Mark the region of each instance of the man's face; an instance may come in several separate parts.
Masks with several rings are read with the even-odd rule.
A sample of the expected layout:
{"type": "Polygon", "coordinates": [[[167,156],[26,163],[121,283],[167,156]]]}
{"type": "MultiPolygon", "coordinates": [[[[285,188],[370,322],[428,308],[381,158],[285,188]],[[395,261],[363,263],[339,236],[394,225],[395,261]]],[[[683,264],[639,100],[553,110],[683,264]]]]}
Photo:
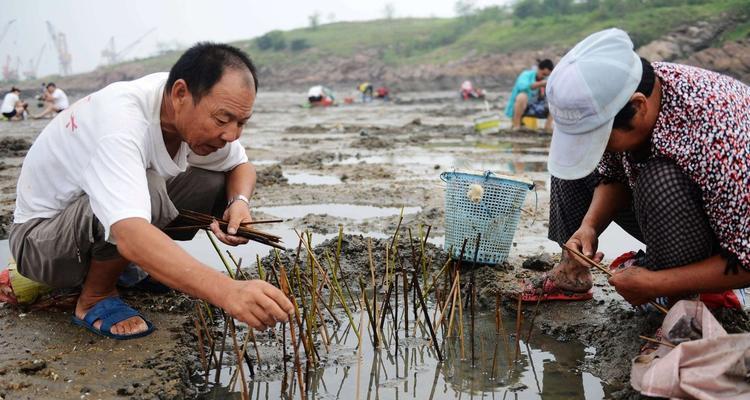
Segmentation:
{"type": "Polygon", "coordinates": [[[53,94],[54,90],[55,92],[56,86],[49,86],[47,87],[47,91],[49,94],[53,94]]]}
{"type": "Polygon", "coordinates": [[[551,70],[549,69],[539,69],[537,72],[537,80],[543,80],[547,78],[551,73],[551,70]]]}
{"type": "Polygon", "coordinates": [[[193,104],[192,97],[188,91],[183,99],[184,103],[175,108],[176,126],[182,138],[194,153],[200,155],[207,155],[221,149],[228,143],[238,139],[246,123],[252,114],[255,97],[255,91],[252,78],[248,71],[227,69],[220,80],[211,88],[209,92],[202,96],[197,104],[193,104]]]}

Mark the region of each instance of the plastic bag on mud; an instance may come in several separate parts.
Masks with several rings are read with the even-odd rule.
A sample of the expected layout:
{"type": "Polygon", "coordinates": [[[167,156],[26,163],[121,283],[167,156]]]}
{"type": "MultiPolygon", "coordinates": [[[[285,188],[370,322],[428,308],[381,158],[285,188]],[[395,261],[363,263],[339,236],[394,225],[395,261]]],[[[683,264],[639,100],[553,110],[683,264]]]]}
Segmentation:
{"type": "Polygon", "coordinates": [[[640,355],[632,360],[631,381],[633,388],[648,396],[672,398],[723,399],[750,399],[750,333],[728,334],[701,301],[682,300],[676,303],[665,317],[661,330],[665,335],[665,340],[677,345],[673,348],[666,345],[659,345],[657,349],[650,354],[640,355]]]}
{"type": "Polygon", "coordinates": [[[26,305],[34,303],[39,297],[51,292],[52,288],[43,284],[36,282],[25,277],[18,272],[15,268],[15,263],[11,261],[8,267],[0,272],[0,302],[4,302],[16,305],[26,305]]]}

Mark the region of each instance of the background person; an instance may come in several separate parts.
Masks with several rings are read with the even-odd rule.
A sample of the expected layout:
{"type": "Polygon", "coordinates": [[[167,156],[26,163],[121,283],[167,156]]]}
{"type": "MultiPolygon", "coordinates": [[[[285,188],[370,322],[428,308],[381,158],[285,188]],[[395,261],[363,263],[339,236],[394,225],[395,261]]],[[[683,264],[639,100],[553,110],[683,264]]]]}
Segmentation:
{"type": "Polygon", "coordinates": [[[549,115],[544,88],[547,82],[546,78],[549,76],[554,68],[553,61],[546,59],[538,62],[537,67],[522,72],[517,78],[511,93],[508,104],[505,109],[505,115],[511,118],[512,124],[511,129],[516,130],[520,129],[523,116],[529,116],[546,119],[545,127],[545,131],[552,133],[552,120],[549,115]]]}
{"type": "Polygon", "coordinates": [[[42,112],[31,117],[34,118],[43,118],[56,115],[69,107],[69,101],[67,96],[63,90],[59,88],[53,83],[47,83],[45,94],[43,92],[42,99],[44,102],[44,108],[42,112]]]}
{"type": "Polygon", "coordinates": [[[27,114],[27,110],[28,104],[20,100],[21,90],[13,86],[10,91],[4,96],[2,103],[0,106],[0,112],[4,118],[14,121],[25,119],[25,115],[27,114]]]}

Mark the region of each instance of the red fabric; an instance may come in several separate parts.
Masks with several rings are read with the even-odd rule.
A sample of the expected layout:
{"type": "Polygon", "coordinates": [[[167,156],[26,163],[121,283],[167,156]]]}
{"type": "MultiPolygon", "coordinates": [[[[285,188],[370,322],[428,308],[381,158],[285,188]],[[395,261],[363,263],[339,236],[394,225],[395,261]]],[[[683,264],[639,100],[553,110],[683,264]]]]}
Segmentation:
{"type": "Polygon", "coordinates": [[[10,273],[9,269],[6,269],[0,272],[0,302],[10,303],[16,305],[18,304],[16,297],[11,286],[10,273]]]}
{"type": "Polygon", "coordinates": [[[637,252],[631,251],[623,254],[618,257],[614,260],[612,262],[610,265],[610,270],[614,270],[618,268],[626,262],[632,259],[636,256],[637,252]]]}
{"type": "Polygon", "coordinates": [[[739,300],[733,291],[734,290],[728,290],[722,293],[704,293],[700,295],[700,299],[709,309],[724,308],[728,308],[733,309],[742,310],[742,306],[739,300]]]}

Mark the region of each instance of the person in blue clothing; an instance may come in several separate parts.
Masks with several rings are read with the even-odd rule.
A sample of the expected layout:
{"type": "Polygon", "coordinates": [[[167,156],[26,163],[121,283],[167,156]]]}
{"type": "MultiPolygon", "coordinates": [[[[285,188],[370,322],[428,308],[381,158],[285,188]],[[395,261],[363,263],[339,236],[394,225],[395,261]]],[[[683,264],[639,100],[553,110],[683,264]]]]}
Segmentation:
{"type": "Polygon", "coordinates": [[[544,88],[546,84],[546,79],[551,73],[554,67],[553,61],[545,59],[538,62],[537,68],[533,68],[524,71],[518,76],[512,90],[510,98],[505,110],[505,114],[512,119],[512,130],[520,129],[522,116],[532,116],[538,118],[546,118],[545,131],[552,132],[552,123],[544,94],[544,88]]]}

